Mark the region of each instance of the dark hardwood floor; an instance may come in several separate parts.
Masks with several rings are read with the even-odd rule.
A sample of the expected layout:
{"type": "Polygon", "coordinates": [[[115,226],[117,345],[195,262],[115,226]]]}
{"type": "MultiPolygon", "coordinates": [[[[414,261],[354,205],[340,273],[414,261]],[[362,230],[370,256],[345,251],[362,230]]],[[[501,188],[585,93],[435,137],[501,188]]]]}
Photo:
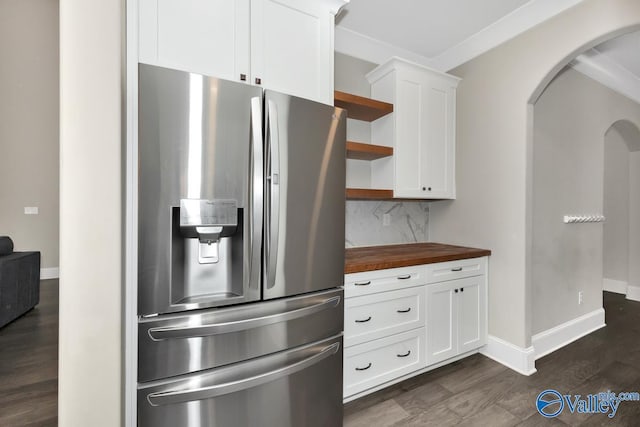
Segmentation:
{"type": "MultiPolygon", "coordinates": [[[[487,358],[477,355],[416,377],[345,405],[345,425],[373,427],[394,426],[483,426],[596,425],[640,426],[640,402],[623,402],[613,420],[601,415],[579,416],[564,411],[559,417],[549,420],[542,418],[535,409],[535,399],[540,391],[551,387],[563,393],[584,395],[605,390],[617,391],[640,391],[640,303],[628,301],[621,295],[604,293],[607,327],[593,333],[552,354],[536,361],[537,373],[529,377],[522,376],[487,358]]],[[[0,426],[57,426],[58,300],[58,281],[42,281],[40,303],[35,309],[0,330],[0,426]]]]}
{"type": "Polygon", "coordinates": [[[58,280],[47,280],[41,282],[40,295],[40,303],[32,310],[18,319],[0,329],[0,427],[26,426],[57,426],[58,348],[58,280]]]}
{"type": "Polygon", "coordinates": [[[540,426],[545,425],[566,426],[640,426],[640,402],[622,402],[615,417],[611,420],[602,414],[587,415],[571,414],[566,408],[557,418],[546,419],[537,412],[535,402],[537,395],[543,390],[554,389],[564,394],[580,394],[584,396],[608,390],[615,392],[630,391],[640,392],[640,303],[627,300],[621,295],[604,292],[604,303],[607,326],[535,362],[538,373],[527,378],[479,354],[408,380],[345,405],[345,427],[420,426],[492,426],[540,426]]]}

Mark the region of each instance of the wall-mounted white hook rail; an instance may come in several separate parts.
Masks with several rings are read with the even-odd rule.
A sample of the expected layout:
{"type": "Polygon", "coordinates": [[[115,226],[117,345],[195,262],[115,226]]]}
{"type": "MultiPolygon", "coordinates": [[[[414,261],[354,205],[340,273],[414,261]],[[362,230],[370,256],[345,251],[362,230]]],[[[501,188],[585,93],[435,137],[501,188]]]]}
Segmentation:
{"type": "Polygon", "coordinates": [[[600,223],[606,220],[605,216],[601,215],[564,215],[563,222],[568,224],[571,223],[600,223]]]}

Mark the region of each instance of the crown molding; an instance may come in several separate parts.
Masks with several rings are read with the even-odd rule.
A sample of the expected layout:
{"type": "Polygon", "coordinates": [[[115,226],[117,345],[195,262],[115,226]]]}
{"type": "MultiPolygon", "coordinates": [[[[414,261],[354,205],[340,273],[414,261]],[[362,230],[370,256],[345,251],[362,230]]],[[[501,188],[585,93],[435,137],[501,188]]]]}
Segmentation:
{"type": "Polygon", "coordinates": [[[415,53],[406,49],[372,38],[338,25],[335,29],[335,51],[341,53],[377,64],[381,64],[395,56],[404,58],[419,64],[434,68],[432,60],[424,56],[415,53]]]}
{"type": "Polygon", "coordinates": [[[640,77],[636,75],[613,60],[608,56],[594,49],[590,50],[579,56],[570,63],[570,66],[577,71],[630,99],[640,104],[640,77]]]}
{"type": "Polygon", "coordinates": [[[397,46],[375,39],[338,25],[335,31],[335,51],[378,64],[386,62],[390,57],[396,56],[442,71],[448,71],[478,56],[573,6],[585,0],[532,0],[467,39],[432,58],[427,57],[397,46]]]}

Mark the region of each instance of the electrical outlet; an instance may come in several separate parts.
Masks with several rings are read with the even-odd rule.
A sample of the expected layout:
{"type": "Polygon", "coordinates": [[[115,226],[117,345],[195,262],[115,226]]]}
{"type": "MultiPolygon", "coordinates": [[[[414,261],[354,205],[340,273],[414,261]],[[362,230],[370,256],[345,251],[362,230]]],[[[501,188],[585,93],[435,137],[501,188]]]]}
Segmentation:
{"type": "Polygon", "coordinates": [[[383,215],[383,226],[389,226],[391,222],[391,215],[387,213],[386,213],[384,214],[383,215]]]}
{"type": "Polygon", "coordinates": [[[581,305],[583,304],[583,293],[584,292],[580,291],[578,293],[578,304],[581,305]]]}
{"type": "Polygon", "coordinates": [[[24,207],[24,214],[29,215],[36,215],[40,212],[39,211],[38,207],[24,207]]]}

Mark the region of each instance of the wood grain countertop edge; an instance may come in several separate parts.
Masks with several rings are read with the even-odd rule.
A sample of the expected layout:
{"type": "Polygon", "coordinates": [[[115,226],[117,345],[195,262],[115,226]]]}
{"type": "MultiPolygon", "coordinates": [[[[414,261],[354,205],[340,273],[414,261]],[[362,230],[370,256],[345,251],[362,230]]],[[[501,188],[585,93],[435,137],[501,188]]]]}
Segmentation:
{"type": "Polygon", "coordinates": [[[361,247],[345,248],[345,274],[357,273],[362,272],[419,265],[452,261],[481,257],[491,255],[491,250],[431,242],[427,243],[418,243],[361,247]],[[364,253],[363,257],[357,258],[364,253]]]}

